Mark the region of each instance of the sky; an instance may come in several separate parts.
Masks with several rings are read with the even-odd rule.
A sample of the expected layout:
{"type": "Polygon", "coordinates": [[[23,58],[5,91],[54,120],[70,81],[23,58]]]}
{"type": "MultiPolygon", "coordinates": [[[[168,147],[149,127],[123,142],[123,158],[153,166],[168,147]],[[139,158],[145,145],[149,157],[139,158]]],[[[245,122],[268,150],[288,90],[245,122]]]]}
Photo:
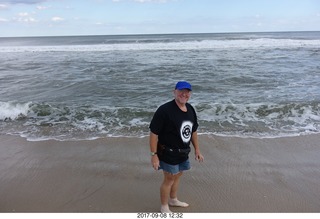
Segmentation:
{"type": "Polygon", "coordinates": [[[218,33],[241,32],[262,32],[285,31],[320,31],[320,0],[10,0],[0,0],[0,37],[39,36],[97,35],[147,34],[194,33],[218,33]]]}

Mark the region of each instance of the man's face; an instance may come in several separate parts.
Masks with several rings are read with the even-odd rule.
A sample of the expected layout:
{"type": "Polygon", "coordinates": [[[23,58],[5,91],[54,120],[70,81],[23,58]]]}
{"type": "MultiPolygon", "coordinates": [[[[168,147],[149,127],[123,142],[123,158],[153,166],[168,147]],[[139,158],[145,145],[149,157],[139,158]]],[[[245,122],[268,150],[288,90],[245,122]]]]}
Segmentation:
{"type": "Polygon", "coordinates": [[[187,103],[187,102],[189,99],[191,95],[191,91],[187,89],[180,90],[176,89],[175,91],[174,89],[175,98],[178,103],[183,104],[187,103]]]}

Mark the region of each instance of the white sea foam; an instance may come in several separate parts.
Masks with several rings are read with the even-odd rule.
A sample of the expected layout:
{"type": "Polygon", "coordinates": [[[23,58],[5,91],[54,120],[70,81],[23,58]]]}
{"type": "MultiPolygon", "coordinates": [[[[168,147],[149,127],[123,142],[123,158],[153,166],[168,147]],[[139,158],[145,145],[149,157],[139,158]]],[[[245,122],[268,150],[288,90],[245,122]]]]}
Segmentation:
{"type": "Polygon", "coordinates": [[[22,103],[4,102],[0,102],[0,121],[9,120],[14,120],[18,118],[25,117],[27,114],[29,110],[31,102],[26,103],[22,103]]]}
{"type": "Polygon", "coordinates": [[[48,46],[20,46],[4,47],[0,47],[0,53],[19,52],[65,52],[102,51],[127,51],[134,50],[132,51],[143,50],[193,50],[216,49],[228,49],[232,48],[239,49],[252,49],[275,48],[298,48],[302,47],[306,48],[310,47],[315,48],[320,48],[320,40],[285,39],[260,38],[258,39],[249,39],[227,40],[208,40],[196,41],[174,42],[167,42],[145,43],[126,43],[108,44],[86,45],[70,45],[48,46]]]}
{"type": "Polygon", "coordinates": [[[149,122],[147,122],[143,121],[143,118],[136,118],[132,119],[132,120],[128,122],[131,126],[148,126],[149,124],[149,122]]]}

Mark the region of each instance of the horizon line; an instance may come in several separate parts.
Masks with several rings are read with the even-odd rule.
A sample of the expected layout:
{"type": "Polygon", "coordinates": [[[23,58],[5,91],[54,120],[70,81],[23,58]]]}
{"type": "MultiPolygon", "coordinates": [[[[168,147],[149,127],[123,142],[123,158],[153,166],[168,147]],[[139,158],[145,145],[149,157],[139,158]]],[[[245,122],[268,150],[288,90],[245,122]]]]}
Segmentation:
{"type": "Polygon", "coordinates": [[[249,31],[229,32],[194,32],[172,33],[147,33],[127,34],[93,34],[67,35],[42,35],[22,36],[0,36],[0,38],[20,38],[47,37],[83,37],[102,36],[132,36],[151,35],[184,35],[191,34],[189,35],[196,34],[239,34],[258,33],[287,33],[306,32],[320,32],[320,30],[300,30],[288,31],[282,30],[284,31],[249,31]]]}

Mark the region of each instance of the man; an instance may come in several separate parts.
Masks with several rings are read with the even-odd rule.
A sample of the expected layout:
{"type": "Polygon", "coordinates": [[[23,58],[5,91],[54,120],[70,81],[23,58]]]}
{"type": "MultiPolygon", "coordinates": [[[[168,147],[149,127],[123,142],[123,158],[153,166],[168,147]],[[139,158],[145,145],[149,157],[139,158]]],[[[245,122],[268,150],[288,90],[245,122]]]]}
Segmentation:
{"type": "Polygon", "coordinates": [[[177,193],[181,175],[182,175],[183,171],[190,169],[189,155],[190,149],[190,141],[193,145],[195,150],[195,159],[201,162],[205,159],[200,152],[198,141],[197,131],[198,125],[196,112],[192,106],[188,103],[192,89],[191,84],[185,81],[180,81],[175,85],[174,96],[174,100],[168,102],[159,107],[155,113],[150,124],[150,139],[151,161],[154,170],[163,169],[164,179],[160,187],[161,209],[161,213],[171,213],[169,206],[188,207],[187,203],[179,201],[177,197],[177,193]]]}

